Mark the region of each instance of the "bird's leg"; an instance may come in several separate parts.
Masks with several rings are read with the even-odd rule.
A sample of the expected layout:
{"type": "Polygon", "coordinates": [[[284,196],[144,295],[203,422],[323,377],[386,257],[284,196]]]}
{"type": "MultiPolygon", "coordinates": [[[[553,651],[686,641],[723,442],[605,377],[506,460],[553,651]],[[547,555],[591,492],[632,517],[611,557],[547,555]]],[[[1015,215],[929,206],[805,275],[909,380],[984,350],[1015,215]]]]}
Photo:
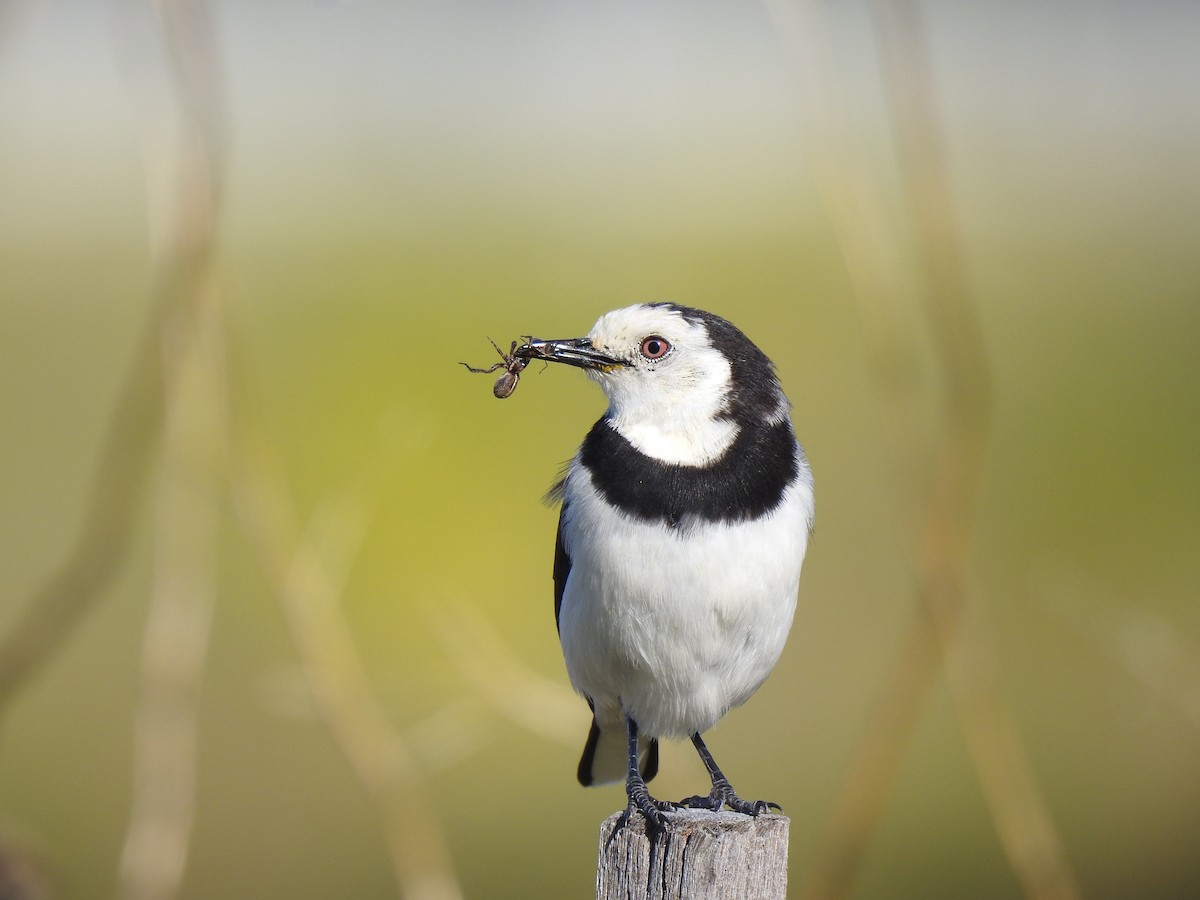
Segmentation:
{"type": "Polygon", "coordinates": [[[628,740],[628,771],[626,781],[626,788],[628,799],[628,806],[621,823],[626,824],[636,808],[646,819],[647,830],[651,835],[662,832],[665,828],[665,820],[663,814],[663,805],[649,794],[648,788],[639,768],[638,737],[638,728],[633,718],[627,715],[626,720],[628,740]]]}
{"type": "Polygon", "coordinates": [[[762,800],[748,801],[740,799],[732,788],[728,780],[716,764],[699,733],[694,733],[691,738],[705,766],[712,781],[712,789],[709,795],[689,797],[681,801],[679,805],[692,808],[701,808],[716,811],[727,805],[735,811],[754,816],[767,812],[771,808],[781,810],[778,804],[762,800]]]}

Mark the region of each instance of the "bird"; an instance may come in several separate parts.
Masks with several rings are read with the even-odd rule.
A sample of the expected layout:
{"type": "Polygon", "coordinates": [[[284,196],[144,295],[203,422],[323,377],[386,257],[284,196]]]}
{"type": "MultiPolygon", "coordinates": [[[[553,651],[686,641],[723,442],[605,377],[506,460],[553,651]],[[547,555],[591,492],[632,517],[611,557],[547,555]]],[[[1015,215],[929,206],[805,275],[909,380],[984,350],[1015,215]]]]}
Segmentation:
{"type": "Polygon", "coordinates": [[[738,797],[701,736],[760,687],[781,655],[796,609],[799,580],[814,516],[812,471],[790,420],[790,408],[771,360],[732,323],[713,313],[667,301],[632,305],[602,314],[586,337],[561,340],[529,339],[526,356],[581,368],[605,393],[608,405],[547,497],[561,503],[553,564],[556,623],[570,682],[591,707],[592,720],[576,776],[584,787],[624,781],[628,802],[623,821],[640,811],[649,828],[661,833],[671,812],[683,808],[731,810],[755,816],[780,807],[775,803],[738,797]],[[712,782],[711,792],[674,802],[653,798],[646,784],[658,773],[660,739],[691,740],[712,782]]]}

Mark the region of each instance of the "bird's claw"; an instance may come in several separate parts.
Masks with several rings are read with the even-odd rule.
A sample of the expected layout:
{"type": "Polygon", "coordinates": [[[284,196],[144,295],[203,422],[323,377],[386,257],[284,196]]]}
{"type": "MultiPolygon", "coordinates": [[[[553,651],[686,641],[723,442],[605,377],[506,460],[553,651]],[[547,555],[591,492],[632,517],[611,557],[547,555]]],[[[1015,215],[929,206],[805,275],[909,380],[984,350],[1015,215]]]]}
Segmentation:
{"type": "Polygon", "coordinates": [[[767,813],[771,810],[783,811],[780,805],[772,802],[763,800],[746,801],[737,796],[728,785],[715,785],[710,795],[699,795],[682,799],[677,806],[686,808],[703,809],[715,812],[727,806],[733,811],[752,816],[756,816],[767,813]]]}
{"type": "Polygon", "coordinates": [[[628,806],[617,826],[622,828],[628,825],[630,818],[636,810],[645,818],[647,835],[652,838],[666,831],[665,812],[673,811],[677,806],[666,801],[657,800],[650,795],[644,781],[639,780],[627,786],[628,806]]]}
{"type": "Polygon", "coordinates": [[[782,807],[775,803],[763,800],[745,801],[735,797],[731,800],[726,801],[730,808],[736,811],[752,816],[756,816],[767,813],[772,809],[782,811],[782,807]]]}
{"type": "Polygon", "coordinates": [[[724,800],[719,796],[715,794],[708,795],[697,795],[685,798],[677,803],[680,808],[700,809],[704,809],[712,811],[719,811],[724,804],[724,800]]]}

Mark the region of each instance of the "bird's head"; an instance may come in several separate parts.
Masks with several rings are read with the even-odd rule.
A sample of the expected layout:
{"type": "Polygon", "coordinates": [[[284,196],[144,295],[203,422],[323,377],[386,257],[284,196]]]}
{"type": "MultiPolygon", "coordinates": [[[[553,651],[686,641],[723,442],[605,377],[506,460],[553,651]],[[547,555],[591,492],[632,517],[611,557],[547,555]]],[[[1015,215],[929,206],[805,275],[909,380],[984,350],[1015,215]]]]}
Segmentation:
{"type": "Polygon", "coordinates": [[[602,387],[609,401],[608,420],[616,430],[642,452],[667,462],[702,467],[722,456],[743,428],[757,424],[773,424],[787,416],[789,409],[769,359],[731,323],[710,313],[670,303],[640,304],[608,312],[597,321],[586,338],[530,342],[540,358],[581,367],[602,387]]]}

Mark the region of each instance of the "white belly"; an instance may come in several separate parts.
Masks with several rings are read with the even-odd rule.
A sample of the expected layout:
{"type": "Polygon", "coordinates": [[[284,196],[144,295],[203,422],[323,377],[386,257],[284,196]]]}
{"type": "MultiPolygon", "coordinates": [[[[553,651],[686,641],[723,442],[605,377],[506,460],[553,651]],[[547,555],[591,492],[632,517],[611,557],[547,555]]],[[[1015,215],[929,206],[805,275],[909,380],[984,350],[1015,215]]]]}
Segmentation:
{"type": "Polygon", "coordinates": [[[739,524],[704,524],[672,532],[663,525],[642,523],[616,512],[597,496],[585,471],[576,469],[568,480],[564,539],[573,562],[560,609],[560,635],[569,676],[575,689],[593,699],[599,718],[611,718],[619,710],[633,716],[644,736],[680,737],[705,731],[732,708],[742,703],[760,686],[780,656],[791,624],[812,512],[811,486],[802,482],[790,487],[777,511],[761,519],[739,524]]]}

